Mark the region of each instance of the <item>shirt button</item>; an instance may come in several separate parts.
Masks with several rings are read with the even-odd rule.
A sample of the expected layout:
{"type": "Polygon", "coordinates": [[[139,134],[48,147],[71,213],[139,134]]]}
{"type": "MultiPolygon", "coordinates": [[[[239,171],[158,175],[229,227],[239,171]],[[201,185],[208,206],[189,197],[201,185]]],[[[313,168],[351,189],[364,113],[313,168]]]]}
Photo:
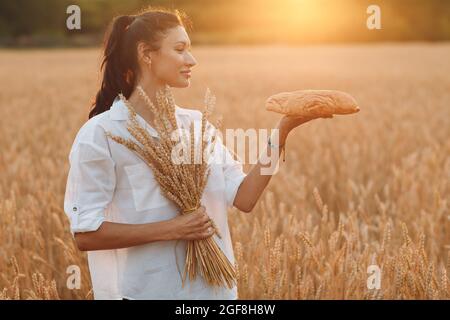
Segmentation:
{"type": "Polygon", "coordinates": [[[74,212],[77,212],[78,208],[77,206],[74,206],[73,209],[74,212]]]}

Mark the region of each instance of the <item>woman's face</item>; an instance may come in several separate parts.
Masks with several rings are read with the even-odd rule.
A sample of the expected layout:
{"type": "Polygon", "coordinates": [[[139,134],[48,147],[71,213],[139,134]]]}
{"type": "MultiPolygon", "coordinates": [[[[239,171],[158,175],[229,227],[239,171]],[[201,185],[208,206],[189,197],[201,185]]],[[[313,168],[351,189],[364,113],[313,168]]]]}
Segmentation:
{"type": "Polygon", "coordinates": [[[189,72],[197,63],[190,51],[191,47],[191,43],[185,28],[181,26],[177,26],[168,30],[166,37],[162,39],[160,48],[158,51],[150,52],[150,56],[151,60],[150,69],[153,80],[162,85],[167,84],[171,87],[182,88],[189,86],[191,74],[189,72]]]}

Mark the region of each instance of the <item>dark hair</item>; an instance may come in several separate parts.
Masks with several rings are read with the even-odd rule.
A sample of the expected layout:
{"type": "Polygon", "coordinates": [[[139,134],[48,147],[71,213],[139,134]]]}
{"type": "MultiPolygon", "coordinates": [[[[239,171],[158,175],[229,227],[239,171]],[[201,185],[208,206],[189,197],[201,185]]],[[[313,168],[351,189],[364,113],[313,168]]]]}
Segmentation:
{"type": "Polygon", "coordinates": [[[111,22],[105,35],[104,48],[104,52],[100,70],[104,72],[101,86],[92,105],[92,108],[89,114],[89,119],[105,111],[109,110],[116,96],[121,93],[128,98],[131,94],[134,87],[138,70],[137,51],[137,44],[142,41],[148,44],[152,50],[156,51],[160,49],[160,42],[167,30],[177,26],[191,27],[191,23],[186,14],[176,9],[170,9],[159,7],[149,7],[135,15],[124,15],[116,17],[111,22]]]}

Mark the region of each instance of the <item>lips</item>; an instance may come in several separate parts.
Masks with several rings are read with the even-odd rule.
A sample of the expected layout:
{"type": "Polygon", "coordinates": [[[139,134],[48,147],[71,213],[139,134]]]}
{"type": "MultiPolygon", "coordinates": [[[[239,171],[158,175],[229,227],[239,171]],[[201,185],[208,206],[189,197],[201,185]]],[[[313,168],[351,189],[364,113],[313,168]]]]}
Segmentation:
{"type": "Polygon", "coordinates": [[[187,76],[187,77],[191,77],[191,71],[190,70],[188,71],[182,71],[181,73],[187,76]]]}

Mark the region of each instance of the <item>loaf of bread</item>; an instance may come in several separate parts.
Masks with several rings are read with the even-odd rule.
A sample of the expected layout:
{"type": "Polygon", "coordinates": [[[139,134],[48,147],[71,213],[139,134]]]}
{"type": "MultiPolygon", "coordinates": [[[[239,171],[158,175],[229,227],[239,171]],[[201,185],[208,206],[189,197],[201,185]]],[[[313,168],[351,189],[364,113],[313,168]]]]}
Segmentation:
{"type": "Polygon", "coordinates": [[[358,112],[360,110],[354,98],[345,92],[333,90],[297,90],[299,91],[284,92],[273,95],[266,100],[266,110],[288,115],[295,116],[330,117],[335,114],[349,114],[358,112]]]}

